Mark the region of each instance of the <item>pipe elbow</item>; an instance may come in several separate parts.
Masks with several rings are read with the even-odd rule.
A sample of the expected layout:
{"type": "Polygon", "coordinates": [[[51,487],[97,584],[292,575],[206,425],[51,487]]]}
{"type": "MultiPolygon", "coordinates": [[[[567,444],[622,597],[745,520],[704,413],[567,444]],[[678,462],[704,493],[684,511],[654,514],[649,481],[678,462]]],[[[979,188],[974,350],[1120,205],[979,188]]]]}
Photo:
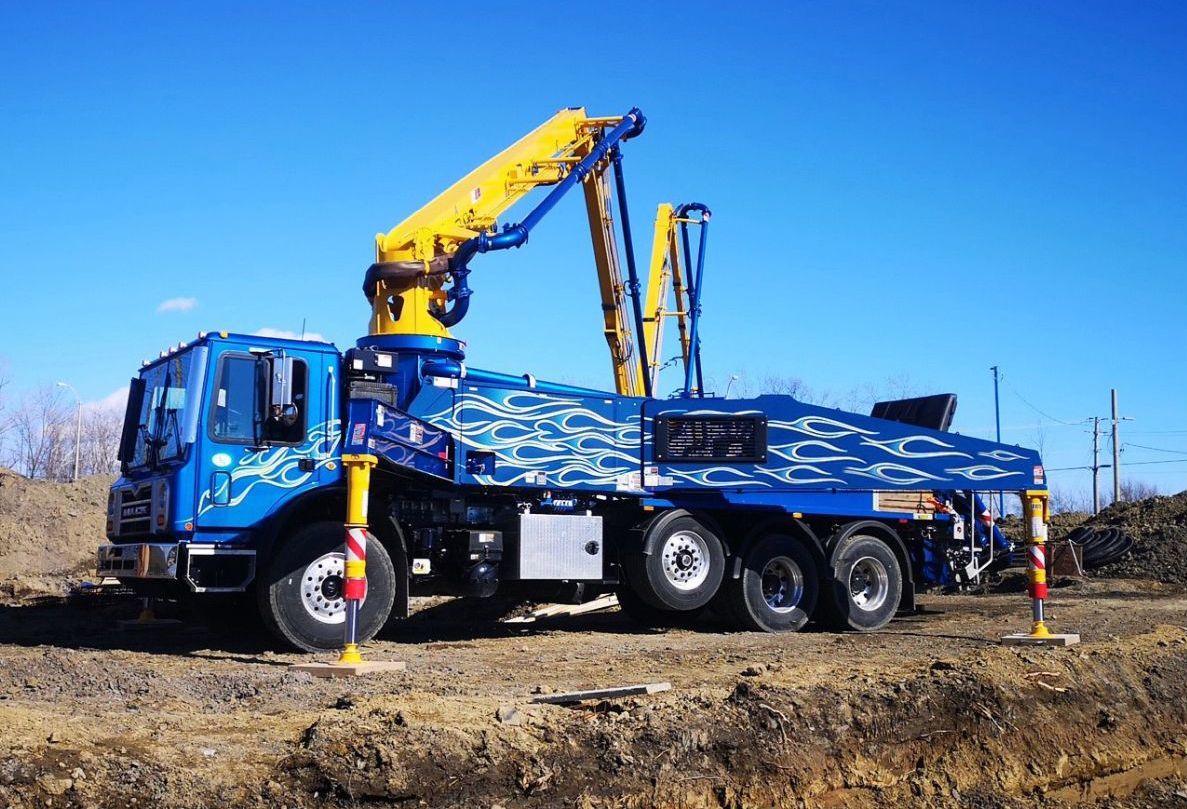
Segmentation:
{"type": "Polygon", "coordinates": [[[646,117],[638,107],[633,107],[628,113],[627,117],[631,118],[635,124],[623,137],[624,140],[633,138],[643,133],[647,121],[646,117]]]}

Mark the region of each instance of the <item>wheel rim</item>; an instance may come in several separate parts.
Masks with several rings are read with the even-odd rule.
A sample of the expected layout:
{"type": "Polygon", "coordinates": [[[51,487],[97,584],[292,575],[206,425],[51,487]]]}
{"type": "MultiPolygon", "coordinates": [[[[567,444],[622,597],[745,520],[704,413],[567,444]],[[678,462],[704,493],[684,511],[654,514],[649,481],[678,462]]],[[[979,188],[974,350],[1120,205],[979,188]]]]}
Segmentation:
{"type": "Polygon", "coordinates": [[[669,584],[681,591],[691,591],[701,586],[708,579],[710,565],[708,542],[698,534],[686,530],[675,533],[666,540],[661,552],[663,573],[669,584]]]}
{"type": "Polygon", "coordinates": [[[789,613],[798,606],[802,598],[804,590],[803,574],[798,565],[788,557],[778,556],[768,561],[762,572],[762,593],[767,606],[773,611],[779,613],[789,613]]]}
{"type": "Polygon", "coordinates": [[[877,558],[867,556],[857,560],[850,569],[849,580],[849,589],[851,601],[862,611],[876,611],[887,601],[890,589],[888,572],[883,562],[877,558]]]}
{"type": "Polygon", "coordinates": [[[307,613],[317,621],[327,624],[340,624],[345,621],[344,574],[344,564],[345,558],[343,552],[331,552],[312,561],[301,574],[301,602],[307,613]]]}

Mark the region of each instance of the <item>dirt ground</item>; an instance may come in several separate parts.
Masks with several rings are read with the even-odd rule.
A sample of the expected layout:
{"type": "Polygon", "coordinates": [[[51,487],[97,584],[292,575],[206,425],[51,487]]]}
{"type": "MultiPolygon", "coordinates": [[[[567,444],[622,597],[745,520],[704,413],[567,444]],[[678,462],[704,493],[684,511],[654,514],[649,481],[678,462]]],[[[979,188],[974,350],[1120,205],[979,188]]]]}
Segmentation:
{"type": "Polygon", "coordinates": [[[1187,591],[1157,584],[1109,580],[1056,589],[1049,611],[1055,628],[1083,632],[1085,643],[1064,649],[1005,649],[997,636],[1027,627],[1028,602],[1019,594],[923,597],[924,611],[867,636],[805,632],[790,636],[639,629],[616,611],[524,625],[458,620],[457,604],[425,608],[366,648],[370,659],[408,661],[407,673],[327,682],[287,668],[302,656],[270,652],[258,641],[185,626],[146,632],[116,632],[113,619],[135,615],[136,602],[97,595],[15,602],[0,608],[0,806],[190,806],[721,807],[896,805],[983,807],[1059,806],[1085,800],[1112,807],[1187,806],[1187,591]],[[531,704],[533,694],[656,681],[671,682],[670,692],[574,707],[531,704]]]}
{"type": "MultiPolygon", "coordinates": [[[[922,610],[868,636],[809,631],[789,636],[638,628],[616,610],[531,624],[498,623],[485,604],[423,599],[411,620],[394,623],[364,651],[369,659],[407,661],[407,672],[340,681],[319,680],[288,667],[308,657],[276,652],[243,621],[219,633],[187,623],[149,631],[117,631],[115,621],[137,615],[135,599],[100,589],[65,594],[86,574],[102,528],[107,479],[92,479],[75,485],[34,483],[0,471],[0,807],[396,806],[493,807],[834,807],[868,805],[1019,809],[1085,804],[1122,809],[1187,806],[1187,589],[1177,583],[1104,577],[1054,589],[1048,612],[1055,630],[1082,632],[1084,644],[1062,649],[1005,648],[999,635],[1028,628],[1029,606],[1016,573],[979,595],[922,595],[922,610]],[[532,703],[533,696],[552,692],[661,681],[673,687],[659,694],[564,707],[532,703]]],[[[1183,564],[1185,497],[1099,516],[1134,529],[1139,544],[1111,575],[1183,564]]],[[[1071,517],[1052,526],[1053,538],[1083,519],[1071,517]]]]}

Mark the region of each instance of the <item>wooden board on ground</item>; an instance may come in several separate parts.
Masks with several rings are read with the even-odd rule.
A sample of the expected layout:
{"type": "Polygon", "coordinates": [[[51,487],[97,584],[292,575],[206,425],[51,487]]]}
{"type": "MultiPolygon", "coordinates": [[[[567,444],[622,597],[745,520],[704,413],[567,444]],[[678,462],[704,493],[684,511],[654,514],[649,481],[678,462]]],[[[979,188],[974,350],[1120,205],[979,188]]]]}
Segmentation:
{"type": "Polygon", "coordinates": [[[1018,646],[1068,646],[1078,644],[1081,636],[1077,633],[1055,634],[1037,637],[1024,633],[1018,633],[1010,635],[1002,636],[1001,641],[1003,645],[1018,646]]]}
{"type": "Polygon", "coordinates": [[[586,614],[611,608],[618,605],[617,596],[610,594],[582,604],[554,604],[543,607],[523,616],[518,616],[506,619],[503,623],[530,623],[540,619],[554,617],[563,615],[570,616],[586,614]]]}
{"type": "Polygon", "coordinates": [[[313,662],[295,664],[290,667],[294,670],[307,673],[319,678],[330,678],[353,677],[374,674],[396,672],[404,672],[408,665],[402,661],[365,661],[360,663],[313,662]]]}
{"type": "Polygon", "coordinates": [[[568,704],[597,699],[610,699],[631,696],[653,694],[670,690],[672,685],[668,682],[654,683],[552,694],[540,695],[532,698],[532,703],[561,704],[568,704]]]}

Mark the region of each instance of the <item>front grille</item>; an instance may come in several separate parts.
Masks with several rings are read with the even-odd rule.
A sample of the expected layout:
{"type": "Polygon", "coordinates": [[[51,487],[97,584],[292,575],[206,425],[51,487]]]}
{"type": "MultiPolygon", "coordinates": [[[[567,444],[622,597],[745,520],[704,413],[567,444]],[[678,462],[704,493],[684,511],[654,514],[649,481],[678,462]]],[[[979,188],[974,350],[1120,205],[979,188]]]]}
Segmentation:
{"type": "Polygon", "coordinates": [[[701,462],[764,463],[767,457],[766,418],[759,416],[677,416],[657,418],[655,430],[655,453],[657,462],[701,462]]]}
{"type": "Polygon", "coordinates": [[[152,522],[152,498],[153,488],[150,482],[139,486],[125,488],[120,490],[116,505],[116,517],[118,528],[118,536],[146,533],[150,533],[152,522]]]}

